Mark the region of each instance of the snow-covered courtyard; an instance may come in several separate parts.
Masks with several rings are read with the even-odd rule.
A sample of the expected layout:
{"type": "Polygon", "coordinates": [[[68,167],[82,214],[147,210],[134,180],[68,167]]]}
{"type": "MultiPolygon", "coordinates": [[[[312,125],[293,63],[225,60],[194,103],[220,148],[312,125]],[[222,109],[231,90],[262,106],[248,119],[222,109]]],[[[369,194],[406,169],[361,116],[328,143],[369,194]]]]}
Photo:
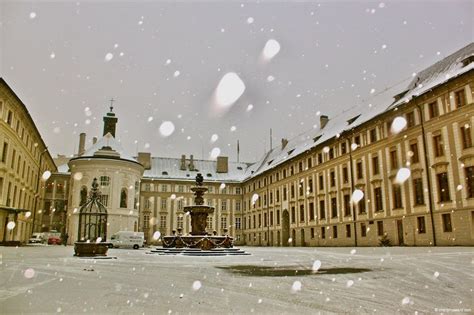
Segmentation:
{"type": "Polygon", "coordinates": [[[234,313],[238,314],[259,313],[277,314],[284,313],[296,313],[313,314],[318,312],[349,313],[449,313],[456,312],[473,313],[473,249],[468,247],[430,248],[391,247],[387,248],[271,248],[243,247],[251,256],[207,257],[164,256],[148,253],[149,249],[136,250],[110,249],[109,256],[117,259],[84,259],[73,257],[73,247],[39,245],[16,248],[0,247],[0,309],[2,314],[27,313],[130,313],[143,314],[234,313]]]}

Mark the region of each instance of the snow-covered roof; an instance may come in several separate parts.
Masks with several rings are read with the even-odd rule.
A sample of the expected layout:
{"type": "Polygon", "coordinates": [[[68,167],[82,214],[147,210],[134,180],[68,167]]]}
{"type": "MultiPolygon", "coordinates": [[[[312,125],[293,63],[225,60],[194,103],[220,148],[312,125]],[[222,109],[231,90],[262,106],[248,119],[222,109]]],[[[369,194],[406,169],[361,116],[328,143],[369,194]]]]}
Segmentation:
{"type": "Polygon", "coordinates": [[[326,141],[339,136],[345,132],[371,120],[373,118],[409,101],[414,97],[418,96],[441,84],[473,69],[474,63],[467,64],[463,64],[463,60],[474,55],[474,42],[467,46],[420,72],[415,80],[412,81],[403,94],[401,98],[389,105],[385,104],[380,104],[368,108],[367,105],[358,105],[351,108],[330,119],[327,124],[323,129],[318,128],[310,130],[290,140],[284,148],[280,145],[274,148],[263,156],[258,162],[248,167],[246,172],[245,179],[249,179],[271,169],[300,154],[326,142],[326,141]]]}
{"type": "Polygon", "coordinates": [[[330,119],[324,128],[315,128],[303,133],[292,139],[291,138],[283,149],[281,143],[274,148],[263,157],[256,163],[248,167],[245,178],[248,179],[269,170],[282,163],[299,155],[340,135],[344,132],[350,130],[364,122],[368,121],[375,116],[384,112],[387,106],[379,106],[373,107],[368,111],[366,107],[360,106],[355,106],[330,119]]]}
{"type": "Polygon", "coordinates": [[[394,102],[390,107],[391,108],[398,106],[409,101],[414,97],[421,95],[438,86],[456,77],[473,69],[474,67],[474,62],[467,65],[463,64],[463,60],[474,57],[474,43],[472,43],[443,59],[417,74],[415,77],[403,93],[400,99],[394,102]]]}
{"type": "MultiPolygon", "coordinates": [[[[173,179],[181,180],[194,180],[197,174],[200,173],[203,175],[205,181],[232,182],[240,182],[244,179],[246,170],[249,165],[245,163],[228,162],[228,173],[217,173],[217,162],[214,160],[193,160],[195,171],[191,171],[188,169],[184,170],[180,170],[181,160],[178,158],[151,157],[151,170],[145,170],[143,177],[145,178],[175,180],[173,179]]],[[[190,160],[186,160],[186,165],[188,166],[190,160]]]]}
{"type": "Polygon", "coordinates": [[[85,151],[79,158],[89,157],[93,157],[96,152],[100,150],[104,147],[109,147],[120,155],[120,159],[123,159],[132,161],[137,162],[136,158],[130,155],[127,155],[126,152],[122,147],[119,141],[113,137],[110,133],[108,133],[100,139],[94,144],[85,151]]]}
{"type": "Polygon", "coordinates": [[[58,173],[69,173],[69,167],[67,163],[65,164],[60,165],[56,168],[58,168],[58,173]]]}

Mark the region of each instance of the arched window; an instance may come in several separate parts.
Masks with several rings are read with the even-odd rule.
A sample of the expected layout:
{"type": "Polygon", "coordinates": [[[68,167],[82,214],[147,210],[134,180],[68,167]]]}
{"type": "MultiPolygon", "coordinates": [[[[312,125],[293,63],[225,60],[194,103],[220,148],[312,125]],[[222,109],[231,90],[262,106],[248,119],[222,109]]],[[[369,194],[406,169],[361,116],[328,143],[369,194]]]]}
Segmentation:
{"type": "Polygon", "coordinates": [[[80,191],[80,204],[79,204],[80,206],[84,205],[87,201],[87,187],[85,186],[83,186],[80,191]]]}
{"type": "Polygon", "coordinates": [[[127,192],[126,188],[122,188],[121,192],[120,201],[120,208],[127,208],[127,192]]]}

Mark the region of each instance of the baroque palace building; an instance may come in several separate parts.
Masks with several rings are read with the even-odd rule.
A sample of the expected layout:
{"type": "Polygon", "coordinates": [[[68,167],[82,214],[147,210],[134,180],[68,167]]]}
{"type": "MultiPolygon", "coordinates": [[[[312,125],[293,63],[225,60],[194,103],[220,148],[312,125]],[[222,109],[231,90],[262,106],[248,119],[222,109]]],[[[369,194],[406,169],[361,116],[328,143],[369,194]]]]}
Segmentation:
{"type": "Polygon", "coordinates": [[[42,174],[47,170],[55,172],[56,167],[50,154],[25,105],[4,80],[0,77],[0,242],[7,242],[12,241],[25,242],[30,238],[32,231],[39,231],[41,226],[41,206],[46,184],[42,179],[42,174]]]}
{"type": "MultiPolygon", "coordinates": [[[[44,154],[42,164],[54,174],[39,188],[44,187],[38,212],[43,211],[40,223],[43,231],[54,229],[69,233],[71,244],[77,234],[77,212],[86,197],[94,178],[99,180],[102,199],[109,216],[108,236],[119,230],[143,231],[149,244],[157,241],[156,234],[169,235],[181,229],[184,234],[190,233],[190,216],[182,210],[193,203],[192,187],[197,173],[201,173],[209,192],[204,196],[206,204],[215,207],[215,211],[208,219],[207,233],[230,234],[238,244],[265,246],[377,246],[382,239],[394,245],[425,246],[474,245],[474,147],[472,142],[474,118],[473,93],[474,44],[472,43],[417,74],[407,88],[399,93],[391,105],[367,107],[356,106],[333,117],[320,115],[319,127],[290,140],[284,139],[255,163],[232,162],[222,155],[215,160],[197,160],[193,156],[177,158],[152,157],[150,153],[140,152],[137,157],[128,156],[115,138],[117,118],[111,109],[104,118],[104,130],[102,139],[94,138],[90,147],[85,149],[85,134],[81,134],[78,151],[74,158],[59,157],[56,170],[49,154],[44,154]]],[[[15,181],[3,175],[3,189],[0,198],[0,209],[11,207],[6,205],[7,182],[15,181]]],[[[0,165],[14,173],[10,156],[0,165]]],[[[37,166],[41,156],[34,152],[30,163],[37,166]]],[[[4,100],[2,112],[2,129],[7,118],[4,100]]],[[[41,140],[36,140],[41,154],[45,147],[41,140]]],[[[16,127],[7,127],[12,136],[16,127]]],[[[4,212],[12,219],[15,212],[4,212]]],[[[38,173],[36,168],[31,175],[36,178],[38,173]]],[[[16,141],[21,138],[16,130],[16,141]]]]}

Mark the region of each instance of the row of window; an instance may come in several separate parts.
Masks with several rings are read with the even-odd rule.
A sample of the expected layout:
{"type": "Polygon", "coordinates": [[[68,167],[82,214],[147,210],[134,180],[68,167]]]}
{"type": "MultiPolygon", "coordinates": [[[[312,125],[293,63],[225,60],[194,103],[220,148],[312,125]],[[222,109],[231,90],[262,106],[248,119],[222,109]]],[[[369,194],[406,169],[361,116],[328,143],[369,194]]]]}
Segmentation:
{"type": "MultiPolygon", "coordinates": [[[[463,149],[472,148],[472,141],[470,128],[470,124],[465,124],[460,129],[463,149]]],[[[444,146],[441,135],[440,133],[433,136],[433,151],[436,158],[444,155],[444,146]]],[[[409,155],[411,164],[415,164],[420,162],[418,144],[415,140],[410,143],[410,148],[409,155]]],[[[391,170],[397,170],[400,168],[398,150],[396,148],[392,148],[389,154],[389,158],[391,170]]],[[[380,174],[381,162],[378,155],[373,155],[371,159],[372,173],[373,176],[380,174]]],[[[355,171],[356,179],[360,180],[364,179],[364,166],[362,160],[357,160],[355,166],[355,171]]],[[[336,187],[337,184],[336,169],[329,170],[329,183],[330,187],[336,187]]],[[[349,171],[347,166],[342,166],[342,184],[349,184],[349,171]]],[[[324,177],[321,173],[318,178],[319,190],[324,190],[324,177]]],[[[306,193],[309,194],[313,193],[313,180],[309,178],[306,193]]],[[[299,185],[299,195],[304,197],[305,193],[303,187],[303,180],[299,185]]],[[[291,198],[295,198],[295,190],[294,185],[290,186],[291,198]]],[[[276,201],[279,202],[279,192],[277,190],[276,201]]],[[[270,203],[273,203],[272,193],[270,193],[270,203]]],[[[266,197],[264,195],[263,202],[266,206],[266,197]]],[[[286,194],[284,194],[284,200],[286,200],[286,194]]],[[[259,206],[260,202],[256,205],[259,206]]]]}
{"type": "Polygon", "coordinates": [[[9,153],[9,143],[4,141],[1,156],[1,162],[7,165],[17,174],[27,181],[25,182],[34,188],[34,184],[35,172],[28,162],[27,166],[27,160],[22,158],[22,157],[14,148],[11,152],[10,160],[8,159],[9,153]]]}
{"type": "MultiPolygon", "coordinates": [[[[183,229],[184,219],[183,215],[178,215],[176,218],[176,227],[179,229],[183,229]]],[[[165,215],[161,215],[159,225],[160,229],[166,229],[167,225],[167,216],[165,215]]],[[[213,230],[214,218],[213,216],[208,216],[207,219],[207,227],[206,225],[207,230],[211,231],[213,230]]],[[[221,216],[220,219],[220,228],[222,229],[226,229],[228,228],[227,217],[225,216],[221,216]]],[[[148,229],[150,225],[150,219],[149,215],[144,215],[144,229],[148,229]]],[[[241,218],[236,218],[235,221],[235,228],[238,230],[242,229],[241,228],[241,218]]]]}
{"type": "MultiPolygon", "coordinates": [[[[119,207],[122,208],[128,208],[128,189],[124,187],[121,190],[120,194],[120,198],[119,207]]],[[[83,186],[80,191],[79,196],[79,206],[83,205],[87,202],[88,198],[88,191],[86,186],[83,186]]],[[[102,204],[106,207],[108,207],[109,201],[109,195],[106,193],[102,192],[100,196],[100,200],[102,204]]],[[[135,196],[134,201],[133,209],[137,209],[138,207],[138,200],[135,196]]]]}
{"type": "Polygon", "coordinates": [[[6,187],[6,191],[5,200],[3,197],[4,185],[5,181],[3,177],[0,177],[0,198],[7,207],[19,208],[24,209],[32,209],[34,201],[34,196],[27,191],[18,186],[9,181],[6,187]]]}
{"type": "MultiPolygon", "coordinates": [[[[147,192],[154,191],[159,192],[157,191],[164,192],[179,192],[177,193],[191,192],[191,185],[179,185],[163,184],[159,184],[144,183],[142,186],[143,191],[147,192]]],[[[208,190],[208,193],[215,194],[233,194],[240,195],[242,192],[240,187],[222,187],[207,186],[208,190]]]]}
{"type": "MultiPolygon", "coordinates": [[[[220,210],[223,211],[231,210],[226,200],[221,200],[220,205],[220,210]]],[[[166,199],[162,198],[161,201],[160,210],[165,211],[168,209],[168,199],[166,199]]],[[[184,202],[183,198],[176,198],[177,208],[179,210],[183,210],[184,206],[184,202]]],[[[152,208],[152,201],[149,199],[145,199],[144,208],[148,210],[152,208]]],[[[240,211],[241,209],[241,201],[236,201],[235,204],[235,211],[240,211]]],[[[205,198],[205,203],[209,206],[213,207],[214,205],[213,200],[206,200],[205,198]]],[[[171,197],[170,200],[172,200],[171,197]]]]}
{"type": "Polygon", "coordinates": [[[3,101],[0,99],[0,119],[3,119],[5,123],[15,130],[19,138],[22,139],[26,147],[33,155],[36,159],[40,159],[39,158],[40,153],[38,149],[38,143],[33,141],[33,137],[29,135],[32,133],[22,124],[20,119],[16,118],[11,110],[6,108],[3,101]],[[4,116],[4,110],[6,114],[4,116]]]}
{"type": "MultiPolygon", "coordinates": [[[[451,201],[447,173],[437,173],[438,200],[440,203],[451,201]]],[[[412,180],[413,182],[413,198],[415,206],[425,205],[423,184],[421,178],[416,178],[412,180]]],[[[372,198],[373,209],[376,213],[384,211],[384,200],[382,187],[375,187],[373,190],[373,200],[372,198]]],[[[474,167],[465,167],[466,186],[466,190],[468,198],[474,198],[474,167]]],[[[393,209],[403,209],[402,194],[400,185],[392,184],[392,195],[393,209]]],[[[343,194],[343,213],[345,217],[352,216],[351,207],[351,196],[348,194],[343,194]]],[[[330,210],[331,218],[337,218],[339,215],[337,197],[330,198],[330,210]]],[[[317,219],[315,203],[309,201],[308,208],[308,220],[312,221],[317,219]]],[[[327,212],[325,200],[319,200],[319,220],[325,220],[327,212]]],[[[365,195],[357,204],[358,214],[366,214],[366,200],[365,195]]],[[[262,215],[258,213],[258,221],[256,220],[257,216],[253,214],[253,228],[262,227],[262,215]]],[[[305,206],[301,204],[299,210],[299,218],[300,222],[305,222],[306,216],[305,206]]],[[[290,212],[290,222],[295,224],[297,220],[296,209],[293,205],[290,212]]],[[[263,226],[267,227],[267,213],[263,213],[263,226]]],[[[277,209],[277,225],[280,225],[280,211],[277,209]]],[[[273,226],[273,211],[270,211],[270,226],[273,226]]],[[[251,228],[252,224],[251,220],[252,216],[248,216],[248,227],[251,228]]]]}
{"type": "MultiPolygon", "coordinates": [[[[436,186],[438,194],[438,203],[451,201],[451,197],[449,185],[448,174],[445,172],[436,173],[436,186]]],[[[414,206],[418,206],[425,205],[424,195],[423,180],[419,176],[412,179],[413,190],[412,188],[414,206]]],[[[466,194],[467,198],[474,198],[474,167],[464,167],[464,173],[466,194]]],[[[391,185],[392,193],[392,209],[403,209],[402,192],[402,186],[393,182],[391,185]]],[[[372,200],[374,205],[374,212],[384,211],[383,199],[384,200],[382,187],[374,187],[372,200]]],[[[343,195],[344,216],[351,216],[351,197],[348,193],[343,195]]],[[[337,217],[338,209],[337,197],[331,197],[331,209],[332,217],[337,217]]],[[[357,203],[359,214],[366,213],[366,203],[365,196],[357,203]]],[[[326,219],[325,200],[319,200],[320,215],[320,219],[326,219]]],[[[314,204],[309,202],[310,220],[313,220],[314,204]]],[[[253,208],[261,207],[260,198],[253,204],[253,208]]],[[[294,185],[290,185],[291,197],[294,198],[294,185]]],[[[266,205],[267,195],[265,193],[262,198],[264,207],[266,205]]],[[[300,196],[304,196],[302,185],[300,182],[300,196]]],[[[321,188],[323,185],[323,176],[319,175],[321,188]]],[[[270,204],[273,204],[272,197],[274,192],[270,192],[270,204]]],[[[286,186],[283,190],[284,201],[286,199],[286,186]]],[[[277,202],[279,202],[279,190],[276,190],[277,202]]],[[[248,199],[249,209],[251,209],[251,200],[248,199]]],[[[312,187],[312,180],[309,180],[310,187],[312,187]]],[[[362,186],[357,188],[364,191],[362,186]]],[[[310,188],[308,192],[313,192],[310,188]]]]}
{"type": "MultiPolygon", "coordinates": [[[[327,226],[320,227],[320,239],[326,239],[328,235],[326,234],[331,233],[331,238],[335,239],[339,238],[339,229],[337,225],[327,226]]],[[[448,233],[453,232],[451,217],[451,213],[445,213],[441,215],[442,221],[443,232],[448,233]]],[[[417,216],[416,219],[416,232],[419,234],[426,234],[427,230],[426,227],[425,216],[417,216]]],[[[384,228],[384,221],[375,221],[376,225],[377,232],[377,236],[381,237],[386,235],[384,228]]],[[[370,229],[366,222],[359,223],[361,237],[366,237],[370,229]]],[[[345,238],[352,238],[352,224],[345,224],[345,238]]],[[[315,228],[310,228],[310,235],[311,239],[315,239],[315,228]]],[[[369,221],[368,224],[370,225],[374,224],[374,221],[369,221]]],[[[295,243],[296,241],[294,238],[289,241],[295,243]]],[[[304,230],[301,230],[302,234],[302,237],[304,237],[304,230]]],[[[266,240],[266,233],[264,238],[266,240]]],[[[253,238],[256,240],[256,237],[253,238]]]]}

